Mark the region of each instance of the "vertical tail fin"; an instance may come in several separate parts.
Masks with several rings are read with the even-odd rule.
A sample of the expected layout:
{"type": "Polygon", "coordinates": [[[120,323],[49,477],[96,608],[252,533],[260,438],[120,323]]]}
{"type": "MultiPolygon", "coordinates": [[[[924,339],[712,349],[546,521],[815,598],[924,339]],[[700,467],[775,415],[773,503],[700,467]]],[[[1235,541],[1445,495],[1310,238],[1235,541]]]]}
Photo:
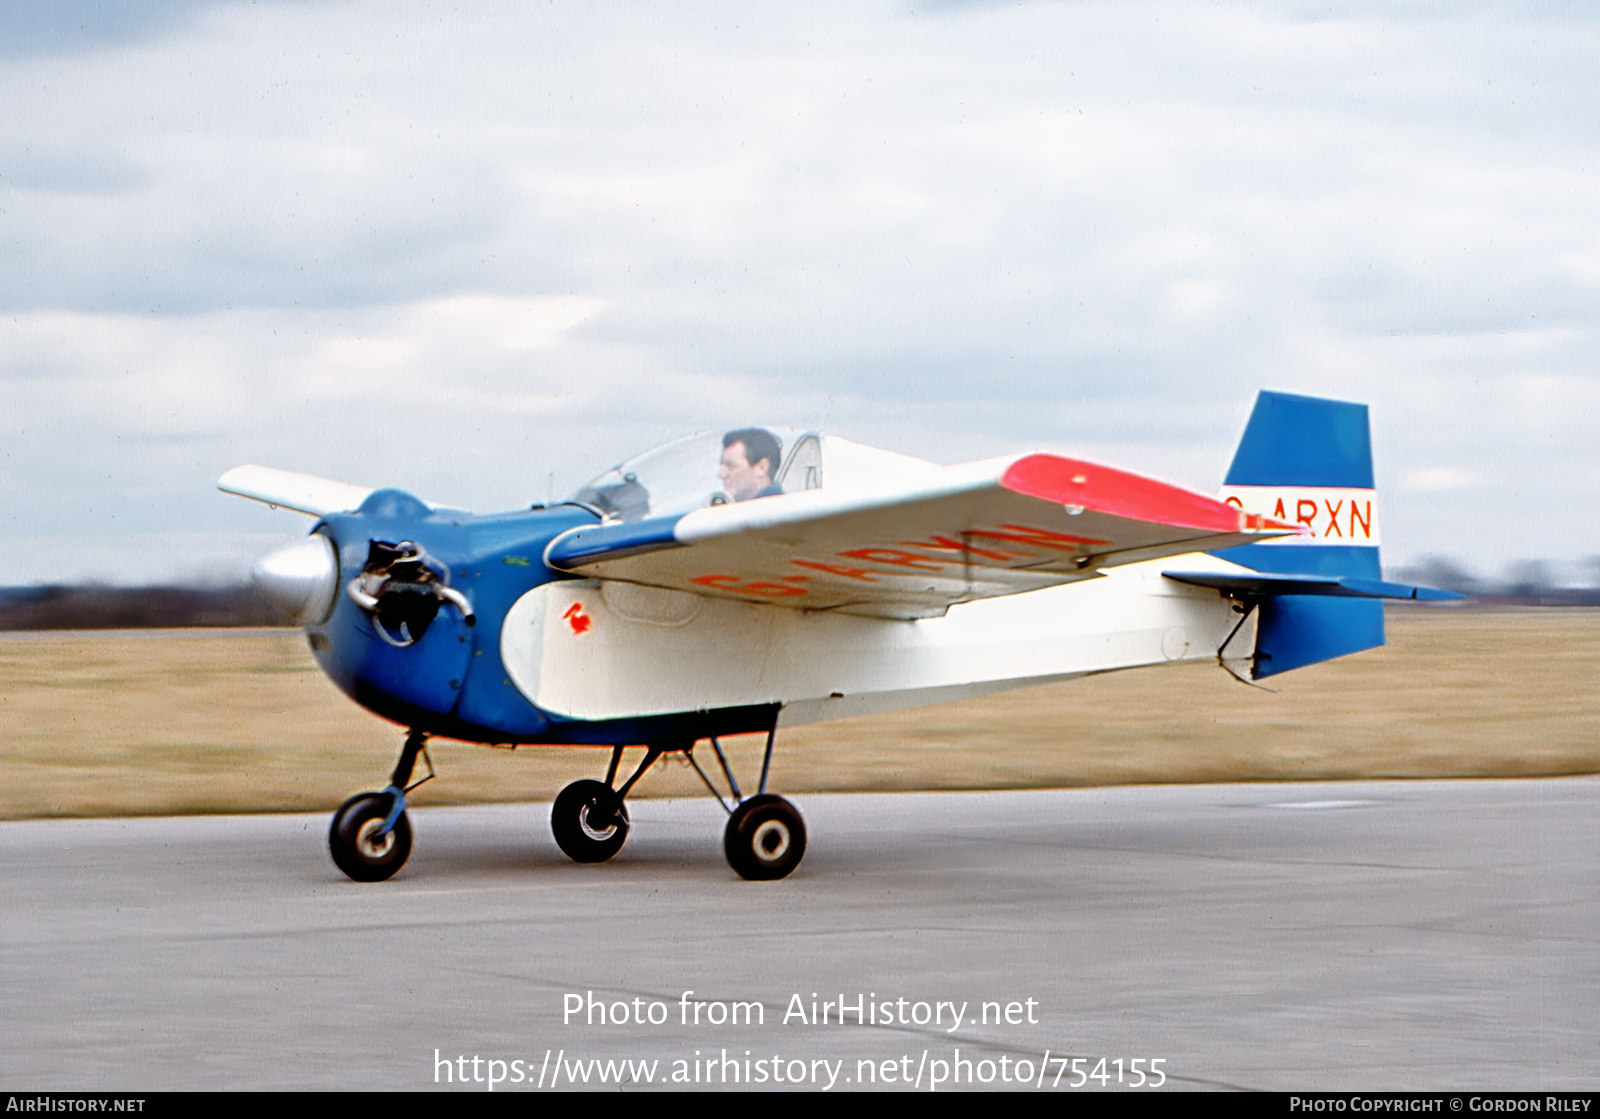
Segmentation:
{"type": "MultiPolygon", "coordinates": [[[[1245,510],[1308,526],[1307,534],[1216,551],[1215,556],[1263,573],[1334,576],[1381,580],[1378,504],[1374,488],[1368,415],[1366,405],[1265,391],[1260,392],[1219,496],[1245,510]]],[[[1259,678],[1385,644],[1383,605],[1375,600],[1288,595],[1264,599],[1261,608],[1253,674],[1259,678]]]]}

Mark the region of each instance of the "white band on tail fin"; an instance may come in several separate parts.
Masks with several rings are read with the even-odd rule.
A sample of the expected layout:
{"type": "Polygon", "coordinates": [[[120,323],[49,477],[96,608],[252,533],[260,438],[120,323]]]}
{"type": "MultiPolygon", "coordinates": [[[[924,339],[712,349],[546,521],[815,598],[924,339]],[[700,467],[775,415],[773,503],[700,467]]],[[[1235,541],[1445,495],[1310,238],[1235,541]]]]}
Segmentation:
{"type": "Polygon", "coordinates": [[[1337,487],[1226,485],[1218,494],[1219,499],[1251,513],[1306,526],[1311,530],[1303,535],[1276,538],[1261,543],[1282,546],[1328,545],[1333,544],[1377,547],[1380,543],[1378,503],[1375,490],[1337,487]]]}

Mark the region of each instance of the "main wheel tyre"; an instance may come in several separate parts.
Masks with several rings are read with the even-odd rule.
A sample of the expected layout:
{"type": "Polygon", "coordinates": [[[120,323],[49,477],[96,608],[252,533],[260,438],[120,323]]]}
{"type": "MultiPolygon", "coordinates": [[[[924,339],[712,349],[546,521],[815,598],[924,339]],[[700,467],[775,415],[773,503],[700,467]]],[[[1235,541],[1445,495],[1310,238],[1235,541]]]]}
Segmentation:
{"type": "Polygon", "coordinates": [[[351,879],[362,882],[383,881],[393,876],[408,859],[412,841],[407,815],[402,812],[391,830],[379,839],[376,834],[386,819],[392,804],[391,796],[385,793],[367,792],[352,796],[334,813],[329,834],[329,846],[334,862],[351,879]]]}
{"type": "Polygon", "coordinates": [[[745,799],[735,810],[727,822],[724,839],[725,852],[728,862],[737,873],[747,880],[775,880],[788,876],[801,862],[806,848],[806,829],[800,813],[791,803],[776,795],[764,794],[745,799]]]}
{"type": "Polygon", "coordinates": [[[628,834],[629,822],[626,806],[606,783],[593,780],[580,780],[566,786],[557,797],[552,807],[551,826],[556,841],[564,853],[578,863],[597,863],[609,860],[622,848],[628,834]]]}

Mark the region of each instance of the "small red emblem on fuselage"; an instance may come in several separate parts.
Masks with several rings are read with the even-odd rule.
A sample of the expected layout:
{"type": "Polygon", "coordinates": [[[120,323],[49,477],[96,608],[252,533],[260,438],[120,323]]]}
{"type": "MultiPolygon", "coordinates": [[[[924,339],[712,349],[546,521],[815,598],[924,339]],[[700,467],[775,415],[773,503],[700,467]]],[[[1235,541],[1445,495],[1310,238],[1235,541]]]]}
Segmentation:
{"type": "Polygon", "coordinates": [[[575,602],[565,613],[563,617],[568,620],[574,634],[582,634],[591,628],[593,622],[592,618],[583,613],[583,608],[581,604],[575,602]]]}

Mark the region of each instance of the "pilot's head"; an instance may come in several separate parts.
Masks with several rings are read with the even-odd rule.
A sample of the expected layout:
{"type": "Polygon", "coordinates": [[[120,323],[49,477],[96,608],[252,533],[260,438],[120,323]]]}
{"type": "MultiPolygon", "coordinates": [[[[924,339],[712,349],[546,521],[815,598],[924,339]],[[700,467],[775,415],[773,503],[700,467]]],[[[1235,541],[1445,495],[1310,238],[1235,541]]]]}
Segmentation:
{"type": "Polygon", "coordinates": [[[735,501],[743,501],[759,496],[772,487],[781,456],[781,443],[771,432],[760,428],[747,428],[730,431],[724,436],[719,475],[722,486],[735,501]]]}

